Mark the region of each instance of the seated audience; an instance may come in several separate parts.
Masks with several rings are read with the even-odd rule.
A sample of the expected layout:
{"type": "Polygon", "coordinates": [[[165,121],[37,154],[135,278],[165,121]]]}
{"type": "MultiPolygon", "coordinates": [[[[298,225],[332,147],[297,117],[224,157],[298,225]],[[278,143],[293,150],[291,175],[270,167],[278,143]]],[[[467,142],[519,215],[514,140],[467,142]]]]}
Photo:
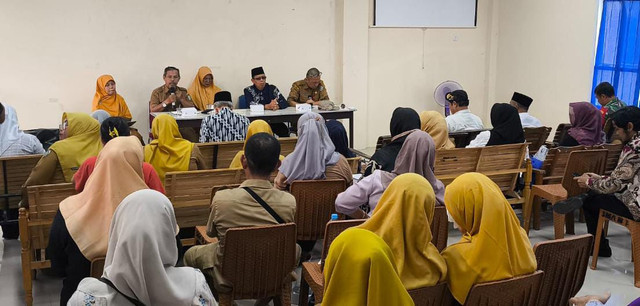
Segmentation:
{"type": "MultiPolygon", "coordinates": [[[[624,145],[617,165],[610,176],[603,176],[593,173],[584,173],[575,179],[580,187],[588,188],[589,192],[557,203],[553,206],[554,212],[565,214],[581,207],[583,208],[588,232],[596,237],[599,211],[604,210],[632,220],[640,221],[640,177],[638,171],[640,167],[640,138],[637,133],[640,128],[640,110],[636,107],[631,106],[620,109],[611,116],[615,128],[615,132],[624,145]]],[[[611,257],[611,250],[608,240],[603,235],[600,242],[599,257],[611,257]]]]}
{"type": "MultiPolygon", "coordinates": [[[[109,117],[101,125],[100,133],[103,145],[116,137],[125,136],[130,136],[130,132],[129,127],[125,119],[118,117],[109,117]]],[[[87,181],[94,170],[97,158],[97,156],[89,157],[80,167],[73,177],[73,182],[77,192],[82,192],[87,181]]],[[[150,188],[165,194],[165,190],[159,177],[152,165],[148,163],[144,162],[142,166],[143,172],[143,177],[146,185],[150,188]]]]}
{"type": "Polygon", "coordinates": [[[367,176],[377,169],[390,172],[394,169],[396,158],[405,140],[407,135],[411,133],[415,130],[419,130],[421,125],[419,116],[415,110],[408,108],[399,107],[394,110],[390,122],[391,142],[387,144],[375,152],[371,158],[371,160],[367,165],[364,175],[367,176]]]}
{"type": "Polygon", "coordinates": [[[169,66],[164,69],[163,78],[165,84],[153,90],[150,97],[149,108],[150,112],[162,112],[175,111],[179,107],[194,107],[195,105],[188,93],[187,89],[177,86],[180,79],[180,74],[179,69],[169,66]]]}
{"type": "Polygon", "coordinates": [[[396,160],[395,166],[392,172],[387,172],[383,170],[375,170],[372,175],[366,177],[348,188],[337,196],[335,203],[336,211],[354,218],[364,218],[371,216],[383,193],[387,188],[393,179],[399,175],[406,173],[416,173],[424,177],[428,180],[435,192],[436,196],[436,205],[444,205],[444,186],[442,182],[436,178],[434,173],[435,155],[435,150],[433,140],[425,131],[417,131],[408,135],[396,160]]]}
{"type": "MultiPolygon", "coordinates": [[[[594,94],[598,102],[601,106],[600,110],[601,114],[601,120],[604,132],[607,138],[607,143],[616,140],[614,131],[615,129],[611,120],[612,114],[618,110],[627,106],[625,102],[619,100],[615,95],[615,88],[608,82],[599,83],[594,90],[594,94]]],[[[621,143],[618,139],[615,143],[621,143]]]]}
{"type": "Polygon", "coordinates": [[[342,179],[346,181],[347,185],[351,185],[353,179],[351,169],[346,158],[335,151],[335,148],[329,137],[327,129],[323,118],[319,114],[311,112],[307,112],[298,119],[298,139],[294,151],[284,159],[275,180],[275,187],[282,190],[287,190],[292,182],[296,180],[337,179],[342,179]]]}
{"type": "Polygon", "coordinates": [[[287,100],[289,105],[290,106],[295,107],[299,103],[306,103],[314,105],[319,105],[318,101],[329,100],[329,97],[324,83],[321,79],[322,73],[316,68],[311,68],[307,71],[305,79],[297,81],[293,83],[287,100]]]}
{"type": "Polygon", "coordinates": [[[114,117],[122,117],[131,120],[132,116],[128,107],[123,97],[116,92],[116,83],[111,75],[102,75],[97,79],[96,86],[96,91],[94,95],[92,107],[92,111],[100,110],[104,110],[114,117]]]}
{"type": "Polygon", "coordinates": [[[510,105],[516,108],[519,114],[521,122],[523,128],[536,127],[542,127],[541,121],[536,118],[532,116],[528,113],[529,108],[533,101],[533,99],[523,94],[516,92],[514,92],[510,102],[510,105]]]}
{"type": "Polygon", "coordinates": [[[413,301],[399,278],[393,253],[387,244],[378,236],[370,231],[356,228],[350,228],[341,233],[332,243],[324,267],[324,282],[323,305],[366,305],[373,306],[402,305],[414,305],[413,301]]]}
{"type": "Polygon", "coordinates": [[[490,117],[493,128],[489,131],[484,131],[478,134],[475,139],[471,141],[467,148],[491,146],[496,145],[500,145],[521,143],[525,142],[524,132],[517,110],[508,104],[504,103],[497,103],[492,106],[490,117]]]}
{"type": "Polygon", "coordinates": [[[274,137],[266,133],[257,133],[248,139],[244,154],[241,158],[241,162],[246,178],[239,188],[219,191],[215,193],[211,205],[211,211],[207,225],[207,236],[218,238],[218,242],[190,248],[185,254],[184,261],[186,265],[201,269],[210,285],[212,290],[219,292],[228,292],[233,286],[221,276],[220,270],[222,262],[226,231],[231,228],[242,227],[250,227],[264,225],[273,225],[281,223],[257,202],[261,200],[271,207],[283,222],[294,222],[296,207],[295,198],[289,193],[275,189],[269,181],[270,174],[281,164],[278,158],[280,151],[280,145],[274,137]]]}
{"type": "Polygon", "coordinates": [[[329,135],[335,147],[335,150],[346,158],[352,158],[356,156],[349,148],[349,144],[347,134],[345,129],[343,125],[340,121],[334,120],[327,120],[325,123],[327,127],[329,135]]]}
{"type": "Polygon", "coordinates": [[[200,143],[209,142],[234,141],[244,140],[247,128],[250,123],[248,118],[232,111],[233,107],[231,100],[231,94],[227,91],[221,91],[215,94],[214,103],[214,111],[202,120],[200,132],[200,143]]]}
{"type": "Polygon", "coordinates": [[[108,244],[103,277],[99,279],[87,277],[83,279],[67,305],[128,305],[184,305],[205,306],[217,304],[201,272],[191,267],[175,267],[179,253],[175,243],[178,228],[172,203],[163,195],[153,190],[139,190],[125,197],[116,209],[108,234],[108,244]]]}
{"type": "Polygon", "coordinates": [[[469,100],[466,91],[462,90],[456,90],[447,94],[445,98],[449,101],[451,114],[445,118],[449,133],[452,133],[466,131],[480,130],[485,129],[482,120],[477,116],[471,113],[468,108],[469,106],[469,100]]]}
{"type": "Polygon", "coordinates": [[[54,143],[31,171],[29,177],[23,185],[23,190],[22,205],[28,208],[28,200],[26,194],[26,187],[53,183],[56,174],[63,176],[65,182],[71,182],[74,174],[87,158],[98,155],[103,146],[100,137],[100,124],[94,119],[87,114],[79,113],[63,113],[60,136],[60,140],[54,143]],[[62,173],[57,173],[58,166],[62,173]]]}
{"type": "Polygon", "coordinates": [[[183,171],[204,169],[205,165],[204,159],[197,146],[193,143],[181,137],[176,120],[172,116],[165,114],[161,114],[154,119],[151,130],[154,140],[149,144],[144,147],[144,160],[152,165],[155,169],[163,183],[167,172],[176,171],[183,171]]]}
{"type": "MultiPolygon", "coordinates": [[[[248,106],[249,105],[255,105],[260,104],[264,105],[265,110],[272,110],[285,109],[288,107],[288,103],[275,85],[268,84],[266,81],[266,76],[263,67],[256,67],[251,70],[251,79],[252,85],[244,89],[244,98],[248,106]]],[[[289,130],[284,123],[272,123],[271,127],[275,134],[281,137],[289,137],[289,130]]]]}
{"type": "Polygon", "coordinates": [[[109,119],[111,116],[107,111],[100,109],[96,110],[91,113],[91,117],[98,121],[101,125],[108,117],[109,119]]]}
{"type": "Polygon", "coordinates": [[[433,138],[435,145],[436,150],[445,149],[451,149],[456,148],[454,144],[450,139],[448,135],[448,130],[446,121],[443,115],[438,112],[434,111],[424,111],[420,113],[421,129],[429,134],[433,138]]]}
{"type": "Polygon", "coordinates": [[[459,242],[448,246],[442,253],[447,265],[447,282],[453,297],[463,305],[473,284],[501,280],[532,273],[536,270],[537,264],[530,242],[516,215],[500,189],[497,185],[484,175],[479,173],[467,173],[459,176],[445,189],[445,201],[448,212],[463,235],[459,242]]]}
{"type": "MultiPolygon", "coordinates": [[[[246,147],[248,139],[252,136],[259,133],[266,133],[273,136],[273,133],[268,123],[263,120],[259,119],[251,122],[247,128],[246,137],[244,140],[243,150],[239,151],[234,157],[229,167],[229,168],[234,169],[242,169],[241,159],[244,154],[244,150],[246,147]]],[[[279,160],[282,161],[285,157],[279,154],[279,160]]]]}
{"type": "Polygon", "coordinates": [[[19,127],[16,111],[12,106],[0,103],[0,157],[4,157],[24,155],[39,154],[45,153],[42,145],[36,136],[22,132],[19,127]]]}
{"type": "MultiPolygon", "coordinates": [[[[212,105],[215,101],[214,100],[215,95],[222,90],[214,84],[214,80],[211,69],[208,67],[203,66],[198,69],[197,74],[187,91],[193,102],[196,108],[200,110],[206,110],[208,105],[212,105]]],[[[229,103],[232,100],[229,98],[229,103]]]]}
{"type": "MultiPolygon", "coordinates": [[[[142,178],[142,169],[143,155],[142,148],[135,137],[118,137],[108,143],[98,156],[92,179],[88,180],[87,185],[81,193],[69,197],[62,201],[51,225],[49,243],[47,249],[47,254],[51,261],[51,268],[55,274],[65,276],[60,299],[61,305],[65,305],[75,290],[79,282],[90,274],[90,261],[96,258],[103,257],[107,254],[107,247],[109,228],[113,214],[119,204],[126,196],[135,191],[148,188],[142,178]]],[[[140,214],[135,218],[142,219],[140,214]]]]}
{"type": "Polygon", "coordinates": [[[571,127],[560,141],[559,146],[576,146],[580,145],[589,146],[600,144],[602,144],[604,140],[604,135],[602,131],[601,117],[597,108],[588,102],[575,102],[569,104],[569,112],[571,127]]]}
{"type": "Polygon", "coordinates": [[[447,265],[436,247],[431,243],[432,237],[430,225],[433,221],[436,196],[429,182],[423,177],[414,173],[406,173],[396,177],[385,191],[369,220],[357,227],[369,230],[381,237],[392,250],[400,279],[407,290],[433,286],[445,279],[447,272],[447,265]]]}

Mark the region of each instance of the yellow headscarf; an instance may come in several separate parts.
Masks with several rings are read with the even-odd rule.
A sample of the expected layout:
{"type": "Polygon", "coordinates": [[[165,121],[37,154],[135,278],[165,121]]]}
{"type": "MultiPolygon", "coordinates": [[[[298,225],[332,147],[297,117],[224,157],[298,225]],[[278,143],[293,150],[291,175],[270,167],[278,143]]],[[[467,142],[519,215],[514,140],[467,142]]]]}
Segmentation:
{"type": "MultiPolygon", "coordinates": [[[[229,168],[234,169],[241,169],[242,167],[241,161],[241,157],[244,153],[244,149],[246,145],[248,139],[252,136],[258,133],[267,133],[270,135],[274,135],[270,126],[266,121],[262,120],[256,120],[252,121],[248,127],[247,132],[244,143],[243,150],[238,152],[237,153],[231,163],[229,168]]],[[[285,158],[281,154],[279,158],[281,161],[285,158]]]]}
{"type": "Polygon", "coordinates": [[[171,116],[167,114],[160,114],[153,120],[151,130],[154,140],[149,144],[145,146],[145,150],[144,160],[153,166],[164,184],[164,181],[166,172],[177,171],[184,171],[188,170],[192,151],[194,144],[187,140],[182,139],[176,120],[171,116]]]}
{"type": "Polygon", "coordinates": [[[423,177],[414,173],[406,173],[396,177],[387,188],[380,199],[370,219],[359,227],[374,232],[386,242],[393,252],[399,276],[405,287],[409,290],[423,287],[432,286],[445,279],[447,271],[446,263],[435,246],[431,243],[432,235],[430,228],[430,223],[433,219],[435,206],[435,194],[429,182],[423,177]]]}
{"type": "Polygon", "coordinates": [[[107,95],[105,88],[106,84],[110,81],[115,81],[111,75],[102,75],[97,79],[96,86],[96,90],[93,101],[92,108],[92,112],[101,109],[106,111],[112,116],[123,117],[129,119],[133,118],[123,97],[116,93],[113,95],[107,95]]]}
{"type": "Polygon", "coordinates": [[[439,112],[433,111],[424,111],[420,113],[421,129],[429,134],[433,138],[436,145],[436,150],[441,149],[452,149],[456,147],[449,138],[448,133],[448,128],[445,120],[443,116],[439,112]]]}
{"type": "Polygon", "coordinates": [[[332,243],[324,268],[324,291],[322,305],[368,306],[407,305],[414,305],[414,303],[398,276],[392,252],[382,239],[372,232],[356,228],[350,228],[341,233],[332,243]]]}
{"type": "Polygon", "coordinates": [[[63,113],[62,122],[67,121],[67,138],[56,142],[48,149],[55,152],[59,162],[65,178],[65,182],[71,182],[74,174],[87,158],[98,155],[102,148],[102,144],[100,134],[100,124],[94,119],[87,114],[81,113],[63,113]]]}
{"type": "Polygon", "coordinates": [[[479,173],[466,173],[456,178],[452,183],[447,186],[445,193],[445,201],[448,212],[458,225],[463,233],[462,239],[457,243],[446,248],[442,254],[448,265],[448,275],[447,279],[450,290],[458,302],[464,303],[471,288],[474,284],[505,279],[534,272],[537,264],[530,242],[524,230],[520,227],[520,223],[510,205],[497,185],[484,175],[479,173]]]}
{"type": "Polygon", "coordinates": [[[214,84],[208,87],[204,87],[202,84],[204,77],[209,74],[213,76],[210,68],[204,66],[199,68],[198,72],[194,80],[188,89],[188,93],[191,97],[196,107],[200,110],[206,109],[206,104],[213,104],[215,94],[222,90],[214,84]]]}

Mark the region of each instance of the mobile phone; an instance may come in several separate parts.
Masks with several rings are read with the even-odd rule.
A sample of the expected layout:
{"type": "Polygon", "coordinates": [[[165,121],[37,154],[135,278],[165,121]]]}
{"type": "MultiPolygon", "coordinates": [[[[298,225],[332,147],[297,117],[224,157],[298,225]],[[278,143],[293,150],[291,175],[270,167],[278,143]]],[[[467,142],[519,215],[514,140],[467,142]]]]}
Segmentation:
{"type": "Polygon", "coordinates": [[[571,175],[573,175],[573,177],[577,177],[581,176],[579,173],[575,172],[571,175]]]}

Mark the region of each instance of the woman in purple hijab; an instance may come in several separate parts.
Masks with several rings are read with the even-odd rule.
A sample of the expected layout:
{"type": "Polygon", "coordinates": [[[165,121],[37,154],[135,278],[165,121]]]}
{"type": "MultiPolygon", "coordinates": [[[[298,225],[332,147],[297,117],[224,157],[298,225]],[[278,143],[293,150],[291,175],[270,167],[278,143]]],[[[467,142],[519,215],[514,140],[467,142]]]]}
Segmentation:
{"type": "Polygon", "coordinates": [[[560,142],[558,146],[576,146],[580,145],[589,146],[601,144],[603,143],[602,118],[599,110],[595,106],[588,102],[575,102],[569,104],[569,114],[571,126],[567,133],[560,142]]]}

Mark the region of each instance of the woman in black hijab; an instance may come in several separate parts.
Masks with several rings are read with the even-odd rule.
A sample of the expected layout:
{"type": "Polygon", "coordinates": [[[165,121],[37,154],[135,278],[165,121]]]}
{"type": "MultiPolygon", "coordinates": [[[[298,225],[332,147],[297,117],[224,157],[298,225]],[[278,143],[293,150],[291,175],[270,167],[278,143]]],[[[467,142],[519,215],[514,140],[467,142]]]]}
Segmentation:
{"type": "Polygon", "coordinates": [[[327,127],[329,135],[335,147],[335,151],[340,153],[346,158],[350,158],[355,157],[355,154],[349,149],[348,144],[348,139],[346,131],[342,123],[336,120],[327,120],[325,123],[327,127]]]}
{"type": "Polygon", "coordinates": [[[421,126],[419,115],[414,109],[399,107],[394,110],[390,123],[390,130],[392,138],[391,142],[375,152],[367,166],[364,175],[367,176],[377,169],[379,169],[390,172],[394,169],[396,158],[407,136],[413,131],[417,129],[419,130],[421,126]]]}
{"type": "Polygon", "coordinates": [[[467,147],[480,147],[498,145],[521,143],[525,143],[524,133],[518,112],[513,106],[505,103],[497,103],[492,106],[491,113],[491,121],[493,128],[491,131],[485,131],[480,133],[476,137],[467,147]]]}

